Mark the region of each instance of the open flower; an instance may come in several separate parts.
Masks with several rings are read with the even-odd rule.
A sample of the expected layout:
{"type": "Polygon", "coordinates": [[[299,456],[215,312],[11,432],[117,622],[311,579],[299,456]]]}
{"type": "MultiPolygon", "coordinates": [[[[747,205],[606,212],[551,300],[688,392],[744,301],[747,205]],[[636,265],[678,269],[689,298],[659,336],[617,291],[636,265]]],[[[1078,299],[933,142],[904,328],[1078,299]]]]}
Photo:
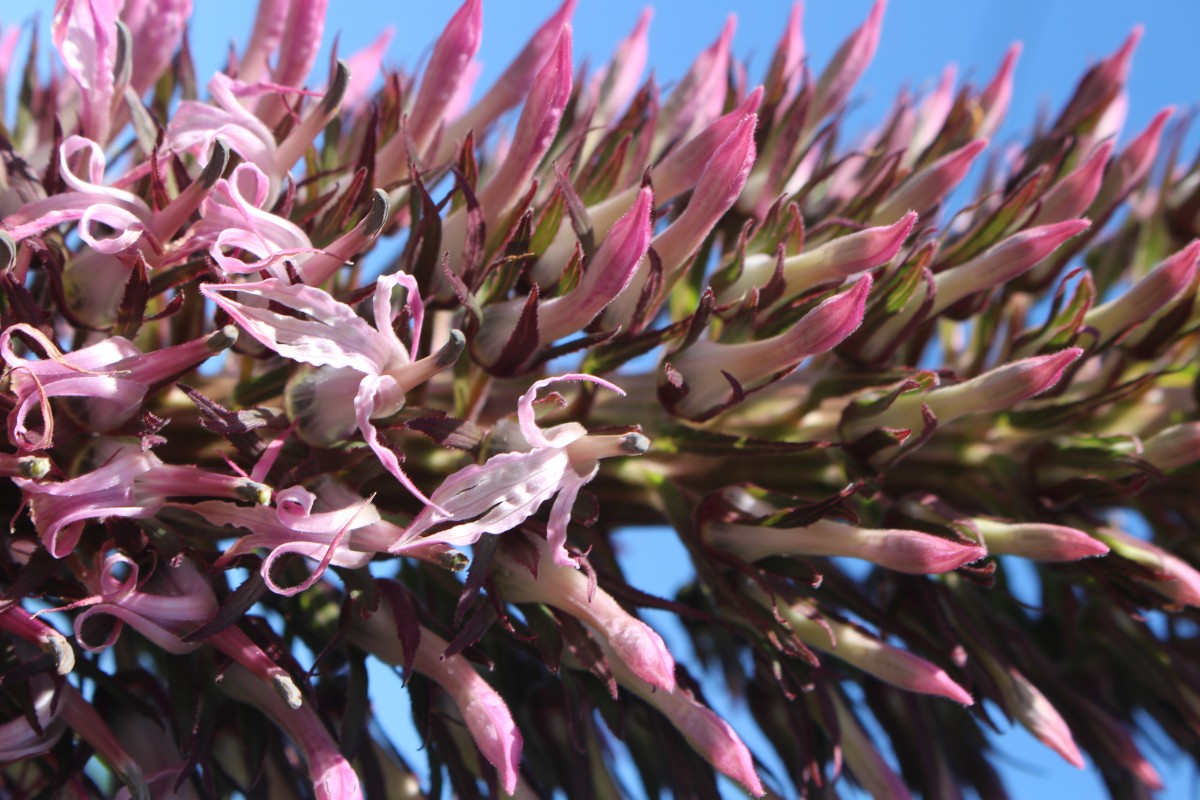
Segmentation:
{"type": "Polygon", "coordinates": [[[286,401],[298,435],[310,443],[328,445],[348,437],[357,428],[385,468],[419,499],[430,502],[404,473],[396,453],[381,440],[372,420],[392,415],[403,407],[406,393],[456,361],[466,340],[456,331],[441,352],[416,360],[424,310],[415,279],[403,272],[378,278],[373,298],[374,327],[321,289],[270,279],[255,283],[203,285],[200,290],[260,343],[284,357],[313,368],[297,372],[287,386],[286,401]],[[393,290],[399,285],[407,290],[407,307],[413,327],[411,351],[405,348],[394,330],[393,290]],[[266,306],[269,301],[305,317],[285,315],[266,306]],[[261,305],[235,301],[230,296],[237,293],[257,300],[261,305]]]}
{"type": "Polygon", "coordinates": [[[566,549],[567,526],[573,505],[582,487],[596,477],[601,458],[643,454],[649,447],[649,440],[638,432],[619,435],[589,435],[583,426],[571,421],[542,430],[535,421],[534,401],[540,388],[558,381],[590,381],[623,395],[624,391],[604,379],[582,374],[569,374],[535,382],[518,402],[519,429],[530,449],[496,455],[481,465],[470,465],[449,476],[431,496],[431,503],[413,521],[398,548],[442,523],[458,522],[425,538],[457,546],[473,543],[483,535],[511,530],[537,511],[543,502],[556,495],[546,533],[555,565],[575,566],[566,549]]]}

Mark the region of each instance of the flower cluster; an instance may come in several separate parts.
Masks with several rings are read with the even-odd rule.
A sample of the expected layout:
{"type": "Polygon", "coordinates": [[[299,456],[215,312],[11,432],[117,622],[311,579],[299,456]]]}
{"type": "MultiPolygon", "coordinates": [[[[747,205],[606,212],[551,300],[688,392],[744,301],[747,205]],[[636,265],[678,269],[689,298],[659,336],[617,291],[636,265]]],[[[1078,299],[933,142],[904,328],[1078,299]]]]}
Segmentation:
{"type": "Polygon", "coordinates": [[[843,772],[878,797],[999,795],[984,736],[997,710],[1078,767],[1090,756],[1115,796],[1144,797],[1162,782],[1136,740],[1150,719],[1184,752],[1200,748],[1193,609],[1200,605],[1198,339],[1200,172],[1180,154],[1185,128],[1165,110],[1121,144],[1125,83],[1140,31],[1089,70],[1062,111],[1019,146],[989,147],[1008,109],[1017,47],[981,87],[947,76],[922,98],[903,94],[878,129],[848,140],[842,119],[882,34],[883,0],[819,72],[806,61],[798,3],[759,84],[733,55],[733,20],[669,89],[644,76],[650,15],[591,73],[575,66],[569,0],[541,26],[491,88],[471,99],[482,28],[482,0],[464,0],[417,73],[383,68],[388,35],[315,77],[328,0],[261,0],[249,40],[199,92],[185,34],[193,0],[57,0],[51,31],[60,68],[20,67],[17,28],[0,27],[0,80],[20,76],[15,118],[0,121],[0,403],[8,427],[0,462],[10,525],[0,560],[0,795],[90,797],[99,789],[137,798],[293,794],[332,798],[459,795],[615,797],[631,763],[646,796],[713,797],[726,777],[752,795],[822,796],[843,772]],[[690,556],[694,578],[672,598],[653,597],[624,578],[614,530],[670,525],[690,556]],[[376,720],[401,711],[370,705],[369,659],[400,670],[429,762],[424,788],[376,720]],[[684,621],[696,659],[670,649],[637,610],[664,609],[684,621]],[[706,698],[717,672],[750,713],[724,720],[706,698]],[[1037,575],[1041,606],[1022,605],[1015,590],[1020,559],[1037,575]],[[747,742],[773,747],[786,766],[774,772],[747,742]],[[974,195],[963,181],[986,163],[974,195]]]}

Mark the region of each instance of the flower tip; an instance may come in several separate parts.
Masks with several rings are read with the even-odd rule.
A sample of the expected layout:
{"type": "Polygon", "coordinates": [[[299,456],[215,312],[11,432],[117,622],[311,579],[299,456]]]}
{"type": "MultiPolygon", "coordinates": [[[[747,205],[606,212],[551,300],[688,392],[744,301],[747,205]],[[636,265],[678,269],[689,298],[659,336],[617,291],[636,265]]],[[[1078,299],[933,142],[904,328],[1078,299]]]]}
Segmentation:
{"type": "Polygon", "coordinates": [[[330,79],[330,83],[321,103],[321,114],[334,114],[341,104],[352,77],[348,65],[339,58],[335,65],[334,72],[330,79]]]}
{"type": "Polygon", "coordinates": [[[447,368],[455,364],[465,348],[466,342],[464,334],[457,329],[452,329],[449,334],[449,339],[437,353],[435,363],[439,369],[447,368]]]}
{"type": "Polygon", "coordinates": [[[51,468],[51,463],[49,459],[43,456],[23,456],[18,461],[18,471],[21,477],[34,480],[39,480],[45,477],[49,472],[51,468]]]}
{"type": "Polygon", "coordinates": [[[622,452],[628,455],[642,455],[648,451],[651,443],[649,439],[641,433],[633,432],[622,437],[619,443],[619,446],[622,452]]]}
{"type": "Polygon", "coordinates": [[[948,698],[964,706],[971,706],[975,704],[972,695],[956,682],[943,670],[939,670],[931,676],[931,684],[924,691],[929,694],[934,694],[948,698]]]}
{"type": "Polygon", "coordinates": [[[206,341],[207,348],[213,353],[219,353],[232,347],[236,344],[239,334],[237,327],[233,325],[225,325],[219,330],[209,335],[206,341]]]}
{"type": "Polygon", "coordinates": [[[230,147],[223,137],[218,137],[214,140],[212,151],[207,162],[197,180],[202,189],[211,189],[223,175],[229,162],[230,154],[230,147]]]}
{"type": "Polygon", "coordinates": [[[302,704],[302,694],[290,676],[283,672],[279,672],[272,676],[272,682],[276,690],[289,708],[294,709],[300,708],[302,704]]]}
{"type": "Polygon", "coordinates": [[[373,238],[379,234],[387,220],[390,209],[390,202],[385,191],[377,188],[373,191],[371,208],[364,222],[364,234],[368,237],[373,238]]]}

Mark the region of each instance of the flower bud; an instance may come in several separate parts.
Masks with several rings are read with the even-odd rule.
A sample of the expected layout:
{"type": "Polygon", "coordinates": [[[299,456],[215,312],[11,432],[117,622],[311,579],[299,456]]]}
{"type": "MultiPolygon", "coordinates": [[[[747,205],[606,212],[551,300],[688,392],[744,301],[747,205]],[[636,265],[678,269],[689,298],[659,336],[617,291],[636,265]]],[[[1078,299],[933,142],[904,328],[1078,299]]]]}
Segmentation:
{"type": "Polygon", "coordinates": [[[980,651],[977,656],[1001,691],[1005,710],[1014,717],[1038,739],[1061,756],[1074,767],[1082,769],[1086,766],[1066,722],[1050,702],[1024,675],[1014,668],[1001,665],[984,651],[980,651]]]}
{"type": "Polygon", "coordinates": [[[1155,579],[1140,581],[1179,605],[1200,606],[1200,572],[1178,557],[1150,542],[1130,535],[1114,528],[1105,528],[1097,533],[1117,555],[1135,562],[1157,573],[1155,579]]]}
{"type": "Polygon", "coordinates": [[[885,0],[876,0],[871,9],[865,22],[843,42],[817,81],[811,103],[808,127],[813,127],[827,116],[843,106],[854,86],[865,71],[873,58],[879,41],[886,4],[885,0]]]}
{"type": "Polygon", "coordinates": [[[983,112],[983,117],[976,132],[977,137],[989,139],[993,137],[1003,121],[1009,107],[1012,93],[1013,74],[1016,62],[1023,48],[1019,41],[1009,47],[995,75],[978,97],[978,103],[983,112]]]}
{"type": "Polygon", "coordinates": [[[871,218],[873,224],[886,224],[899,219],[906,211],[914,210],[923,216],[927,214],[953,190],[966,176],[976,158],[988,146],[988,140],[981,137],[943,156],[903,182],[874,211],[871,218]]]}
{"type": "Polygon", "coordinates": [[[1173,302],[1183,291],[1193,284],[1197,273],[1197,263],[1200,258],[1200,239],[1197,239],[1158,265],[1131,288],[1107,303],[1090,309],[1084,317],[1084,326],[1095,329],[1098,343],[1106,343],[1128,330],[1138,325],[1173,302]]]}
{"type": "Polygon", "coordinates": [[[1142,458],[1160,470],[1166,471],[1186,466],[1200,460],[1200,420],[1171,426],[1160,431],[1145,441],[1142,458]]]}
{"type": "Polygon", "coordinates": [[[1038,561],[1053,562],[1073,561],[1085,558],[1103,556],[1109,552],[1109,548],[1101,542],[1084,532],[1070,527],[1043,523],[1009,523],[982,517],[976,517],[969,520],[983,537],[989,553],[996,555],[1011,555],[1038,561]]]}
{"type": "Polygon", "coordinates": [[[1100,188],[1106,165],[1113,148],[1111,140],[1100,144],[1082,164],[1051,187],[1039,201],[1040,207],[1030,222],[1044,225],[1074,219],[1084,214],[1091,205],[1100,188]]]}

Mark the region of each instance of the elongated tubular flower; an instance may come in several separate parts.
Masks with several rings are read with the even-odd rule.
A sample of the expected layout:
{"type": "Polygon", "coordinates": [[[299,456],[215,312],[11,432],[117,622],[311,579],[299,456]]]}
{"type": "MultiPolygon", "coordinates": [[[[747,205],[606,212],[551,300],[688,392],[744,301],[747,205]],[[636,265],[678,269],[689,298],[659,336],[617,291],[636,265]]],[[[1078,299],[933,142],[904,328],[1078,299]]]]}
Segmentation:
{"type": "Polygon", "coordinates": [[[408,139],[399,133],[381,147],[376,156],[377,182],[385,186],[407,175],[409,158],[422,163],[444,123],[445,111],[470,73],[472,62],[482,39],[482,0],[466,0],[449,21],[435,45],[411,111],[407,127],[408,139]]]}
{"type": "Polygon", "coordinates": [[[44,651],[53,656],[58,674],[65,675],[73,669],[75,661],[74,651],[65,637],[53,628],[27,612],[13,601],[8,601],[0,605],[0,629],[36,645],[44,651]]]}
{"type": "Polygon", "coordinates": [[[913,530],[863,528],[823,518],[803,528],[777,528],[721,522],[708,523],[704,535],[710,545],[736,555],[746,561],[753,561],[773,555],[843,557],[858,558],[895,571],[912,574],[933,574],[947,572],[982,558],[988,553],[982,546],[949,540],[935,535],[913,530]]]}
{"type": "Polygon", "coordinates": [[[655,134],[656,141],[664,144],[680,137],[685,137],[689,131],[706,124],[718,115],[725,102],[726,86],[731,43],[736,27],[737,17],[731,14],[727,19],[716,41],[708,48],[700,53],[688,71],[663,104],[655,134]]]}
{"type": "Polygon", "coordinates": [[[989,553],[995,555],[1012,555],[1039,561],[1056,562],[1073,561],[1085,558],[1103,556],[1109,552],[1109,547],[1097,539],[1080,530],[1066,526],[1036,522],[1010,523],[982,517],[971,518],[971,523],[983,538],[989,553]]]}
{"type": "Polygon", "coordinates": [[[872,60],[878,45],[886,0],[876,0],[863,24],[844,41],[822,73],[814,89],[808,128],[814,127],[829,114],[842,106],[853,88],[872,60]]]}
{"type": "Polygon", "coordinates": [[[1200,258],[1200,239],[1197,239],[1159,264],[1126,292],[1104,304],[1090,309],[1084,317],[1084,325],[1095,330],[1098,342],[1108,342],[1118,335],[1142,322],[1171,303],[1194,283],[1200,258]]]}
{"type": "Polygon", "coordinates": [[[877,415],[853,420],[843,427],[843,439],[851,440],[875,428],[887,427],[919,432],[924,429],[922,407],[929,408],[940,426],[967,415],[1008,410],[1018,403],[1042,393],[1058,383],[1067,367],[1078,359],[1083,352],[1081,348],[1073,347],[1049,355],[1032,357],[1001,366],[958,384],[938,387],[925,392],[913,391],[902,394],[886,409],[877,415]]]}
{"type": "MultiPolygon", "coordinates": [[[[776,604],[775,608],[798,638],[807,645],[829,654],[885,682],[905,690],[944,697],[967,706],[974,704],[971,695],[951,678],[942,668],[908,651],[895,647],[848,624],[842,623],[821,614],[812,603],[803,601],[793,604],[776,604]]],[[[760,588],[752,587],[748,593],[764,606],[770,607],[773,601],[760,588]]]]}
{"type": "Polygon", "coordinates": [[[1068,175],[1056,182],[1039,200],[1039,208],[1029,223],[1050,224],[1077,218],[1084,214],[1091,205],[1100,189],[1102,178],[1114,146],[1112,140],[1103,142],[1078,166],[1068,175]]]}
{"type": "Polygon", "coordinates": [[[876,800],[910,800],[911,795],[903,781],[882,756],[838,692],[831,692],[830,697],[835,713],[839,735],[838,742],[848,767],[857,782],[876,800]]]}
{"type": "Polygon", "coordinates": [[[120,634],[124,623],[128,624],[167,653],[180,654],[192,652],[202,643],[211,645],[244,667],[262,681],[271,684],[291,707],[298,707],[302,701],[301,692],[287,672],[275,663],[236,626],[228,626],[198,642],[188,641],[186,635],[212,618],[218,612],[218,603],[211,586],[191,560],[183,559],[175,564],[159,564],[148,580],[141,580],[137,563],[121,552],[108,554],[98,569],[90,571],[83,578],[94,595],[69,606],[86,609],[73,619],[76,639],[87,652],[99,652],[113,646],[120,634]],[[86,635],[86,622],[98,615],[113,617],[116,621],[101,642],[89,641],[86,635]],[[125,578],[118,575],[118,570],[125,570],[125,578]]]}
{"type": "Polygon", "coordinates": [[[483,535],[510,531],[538,510],[541,504],[557,494],[546,529],[552,562],[563,567],[575,567],[575,562],[566,551],[567,524],[578,493],[598,472],[601,458],[643,454],[649,447],[649,440],[638,432],[621,435],[591,435],[578,423],[568,422],[544,429],[537,426],[533,404],[540,388],[559,381],[587,381],[624,395],[624,391],[604,379],[582,374],[570,374],[536,381],[518,402],[519,429],[531,449],[494,455],[482,465],[470,465],[449,476],[431,496],[430,506],[422,510],[407,529],[405,539],[396,544],[393,550],[416,543],[425,532],[450,521],[459,523],[426,535],[423,540],[461,546],[475,542],[483,535]]]}
{"type": "Polygon", "coordinates": [[[268,279],[257,283],[201,285],[201,291],[260,343],[284,357],[317,369],[298,373],[288,385],[287,403],[301,437],[313,443],[328,444],[347,437],[356,427],[385,468],[423,502],[430,502],[405,474],[395,453],[381,441],[371,419],[393,415],[404,406],[405,393],[455,362],[465,343],[461,335],[453,331],[450,342],[440,352],[416,361],[424,310],[415,280],[404,272],[378,278],[373,297],[374,328],[348,307],[320,289],[268,279]],[[398,285],[408,291],[406,301],[413,327],[413,350],[406,350],[393,329],[392,292],[398,285]],[[277,304],[307,317],[286,316],[269,308],[233,301],[228,295],[235,293],[277,304]],[[352,409],[344,401],[350,392],[354,398],[352,409]]]}
{"type": "MultiPolygon", "coordinates": [[[[754,132],[757,124],[757,114],[750,114],[740,120],[727,139],[714,152],[697,181],[688,204],[683,213],[665,230],[652,240],[651,247],[659,254],[665,284],[669,287],[678,279],[683,269],[719,220],[733,205],[740,194],[755,160],[754,132]]],[[[627,330],[634,321],[633,316],[637,310],[643,287],[649,278],[650,268],[647,261],[643,261],[626,290],[602,313],[601,322],[606,329],[620,325],[627,330]]]]}
{"type": "MultiPolygon", "coordinates": [[[[660,206],[697,185],[697,179],[714,155],[746,117],[756,112],[762,97],[761,88],[756,88],[740,106],[715,120],[702,131],[670,151],[649,169],[656,204],[660,206]]],[[[554,239],[532,269],[532,277],[538,284],[549,286],[558,280],[577,247],[577,239],[572,226],[565,220],[560,224],[554,239]]],[[[608,234],[618,218],[635,200],[639,187],[633,186],[586,209],[596,239],[608,234]]]]}
{"type": "Polygon", "coordinates": [[[318,800],[362,800],[362,790],[355,771],[341,753],[312,704],[305,704],[297,708],[291,708],[277,695],[262,692],[257,681],[241,667],[234,665],[225,672],[220,686],[231,698],[259,709],[285,732],[304,758],[318,800]]]}
{"type": "MultiPolygon", "coordinates": [[[[637,268],[647,251],[651,238],[651,212],[654,201],[649,187],[639,191],[631,208],[611,229],[576,287],[566,294],[538,303],[536,309],[538,349],[546,348],[556,341],[583,329],[611,302],[628,288],[637,268]]],[[[524,299],[516,298],[505,303],[486,306],[480,329],[471,344],[472,353],[484,364],[495,364],[501,357],[509,336],[513,331],[527,303],[524,299]]]]}
{"type": "Polygon", "coordinates": [[[1002,665],[986,652],[980,652],[979,658],[1001,691],[1006,711],[1013,716],[1036,737],[1074,767],[1082,770],[1086,765],[1075,743],[1069,727],[1058,711],[1037,687],[1024,675],[1014,667],[1002,665]]]}
{"type": "Polygon", "coordinates": [[[432,163],[437,164],[443,163],[452,157],[469,131],[474,131],[477,137],[481,136],[487,127],[505,112],[527,97],[539,74],[560,45],[562,31],[568,24],[578,0],[565,0],[533,35],[522,50],[486,94],[460,117],[449,124],[443,134],[432,163]]]}
{"type": "Polygon", "coordinates": [[[720,772],[737,781],[756,797],[764,796],[765,791],[754,768],[752,755],[730,724],[681,688],[664,691],[634,672],[607,640],[601,639],[599,643],[606,657],[614,678],[621,687],[632,692],[661,713],[671,722],[693,748],[720,772]]]}
{"type": "Polygon", "coordinates": [[[61,55],[63,64],[78,88],[79,124],[83,134],[98,142],[105,143],[109,140],[113,107],[118,95],[114,73],[120,48],[117,22],[121,4],[112,0],[57,0],[51,29],[54,45],[61,55]]]}
{"type": "MultiPolygon", "coordinates": [[[[869,228],[839,237],[811,249],[783,259],[782,270],[786,297],[792,297],[826,282],[843,279],[888,263],[894,258],[911,232],[917,220],[916,212],[909,212],[892,225],[869,228]]],[[[776,258],[765,254],[754,254],[746,258],[741,274],[728,286],[720,288],[716,298],[719,303],[734,302],[754,287],[765,287],[771,279],[777,266],[776,258]]]]}
{"type": "MultiPolygon", "coordinates": [[[[933,297],[925,318],[940,314],[952,305],[972,294],[999,286],[1023,274],[1033,268],[1065,242],[1088,228],[1091,223],[1085,219],[1077,219],[1028,229],[1009,237],[968,262],[935,274],[932,291],[933,297]]],[[[872,337],[872,350],[879,350],[911,326],[921,306],[921,301],[914,297],[896,314],[888,318],[872,337]]]]}
{"type": "Polygon", "coordinates": [[[550,543],[540,537],[528,536],[537,551],[538,559],[535,572],[502,550],[498,552],[493,563],[493,574],[506,601],[518,603],[542,603],[566,612],[587,624],[616,660],[644,684],[667,693],[675,691],[674,660],[662,639],[652,628],[626,611],[605,590],[589,585],[588,577],[573,563],[565,567],[555,564],[550,543]]]}
{"type": "Polygon", "coordinates": [[[873,224],[885,224],[898,219],[906,212],[914,210],[924,216],[948,195],[966,176],[975,160],[989,144],[987,139],[977,139],[947,154],[908,178],[877,207],[871,218],[873,224]]]}
{"type": "Polygon", "coordinates": [[[267,502],[271,491],[261,484],[239,476],[226,476],[195,467],[164,464],[153,452],[119,449],[99,468],[65,481],[42,481],[25,478],[12,479],[24,493],[35,525],[46,548],[56,558],[62,558],[73,550],[81,535],[85,521],[110,517],[143,518],[155,515],[170,497],[216,497],[267,502]]]}
{"type": "Polygon", "coordinates": [[[762,340],[726,345],[703,338],[682,349],[668,354],[664,362],[664,377],[660,378],[658,394],[665,407],[674,414],[691,419],[703,420],[713,416],[741,399],[744,395],[788,374],[805,358],[831,350],[861,325],[872,280],[869,274],[861,277],[850,290],[826,299],[802,318],[788,332],[762,340]]]}
{"type": "MultiPolygon", "coordinates": [[[[452,697],[481,753],[499,771],[501,786],[511,796],[516,790],[523,743],[521,735],[504,700],[478,673],[473,665],[462,655],[444,656],[448,643],[421,625],[419,640],[412,661],[412,668],[442,686],[452,697]]],[[[367,619],[356,617],[348,635],[352,644],[394,666],[401,667],[407,663],[403,647],[397,635],[397,624],[388,603],[382,603],[379,609],[367,619]]]]}
{"type": "Polygon", "coordinates": [[[143,199],[128,191],[103,185],[106,161],[102,146],[90,138],[74,135],[64,140],[59,150],[59,174],[70,191],[26,204],[2,220],[9,235],[16,243],[63,223],[77,221],[80,239],[93,251],[104,254],[115,254],[128,250],[140,240],[150,224],[152,213],[143,199]],[[81,153],[83,162],[83,175],[77,174],[73,168],[81,153]],[[106,230],[107,235],[97,235],[98,225],[106,230]]]}
{"type": "Polygon", "coordinates": [[[1110,546],[1112,552],[1155,571],[1155,579],[1140,581],[1179,605],[1200,606],[1200,572],[1182,559],[1153,543],[1111,527],[1107,527],[1098,531],[1099,537],[1110,546]]]}
{"type": "Polygon", "coordinates": [[[1186,466],[1200,460],[1200,421],[1169,426],[1155,434],[1145,441],[1142,457],[1160,470],[1171,470],[1186,466]]]}
{"type": "Polygon", "coordinates": [[[54,415],[49,402],[52,397],[81,398],[71,408],[77,421],[91,431],[104,432],[116,429],[136,414],[148,394],[237,342],[237,330],[229,326],[210,335],[144,355],[126,338],[115,336],[68,354],[61,353],[55,343],[39,330],[27,324],[17,323],[0,332],[0,356],[9,368],[9,391],[14,395],[15,403],[8,419],[9,440],[22,451],[49,449],[54,442],[54,415]],[[45,355],[45,359],[31,359],[18,354],[12,341],[16,333],[36,342],[45,355]],[[31,430],[27,424],[28,416],[36,407],[41,411],[42,431],[31,430]]]}

